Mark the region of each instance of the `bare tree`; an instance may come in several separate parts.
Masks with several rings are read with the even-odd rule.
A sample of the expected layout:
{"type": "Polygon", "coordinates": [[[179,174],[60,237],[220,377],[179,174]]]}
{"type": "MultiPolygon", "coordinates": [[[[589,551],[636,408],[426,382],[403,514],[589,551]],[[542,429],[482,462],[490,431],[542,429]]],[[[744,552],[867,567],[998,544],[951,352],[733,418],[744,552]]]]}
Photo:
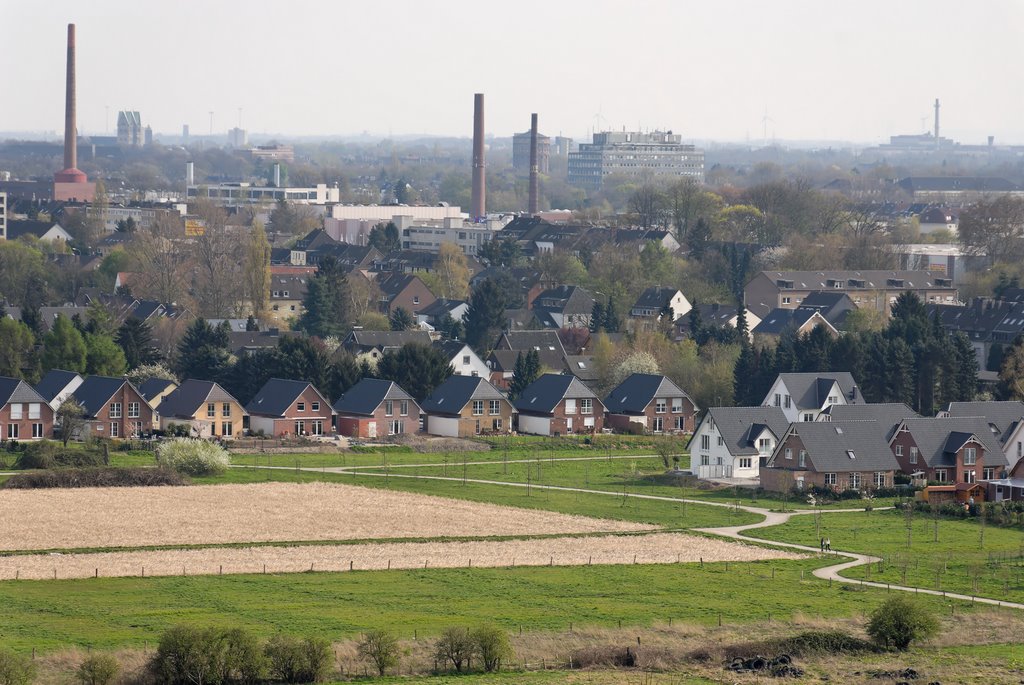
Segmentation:
{"type": "Polygon", "coordinates": [[[139,269],[134,288],[136,295],[169,304],[185,305],[188,294],[187,274],[190,258],[187,246],[184,242],[184,227],[180,218],[169,214],[159,214],[149,227],[136,232],[129,247],[139,269]]]}
{"type": "Polygon", "coordinates": [[[81,433],[86,424],[84,406],[73,397],[68,397],[59,406],[55,414],[55,423],[59,427],[61,439],[65,448],[73,437],[81,433]]]}
{"type": "Polygon", "coordinates": [[[650,184],[645,184],[636,190],[629,198],[629,207],[631,212],[636,215],[637,221],[644,230],[662,225],[665,217],[666,199],[662,191],[658,188],[650,184]]]}
{"type": "Polygon", "coordinates": [[[210,202],[202,201],[196,203],[193,211],[204,225],[203,233],[195,238],[192,251],[196,269],[196,276],[194,290],[199,314],[209,318],[225,318],[238,313],[244,280],[242,276],[243,250],[238,227],[228,226],[226,211],[210,202]]]}
{"type": "Polygon", "coordinates": [[[266,317],[269,307],[270,273],[270,261],[271,249],[262,223],[257,220],[252,223],[250,238],[247,249],[244,274],[245,297],[249,302],[254,318],[261,319],[266,317]]]}

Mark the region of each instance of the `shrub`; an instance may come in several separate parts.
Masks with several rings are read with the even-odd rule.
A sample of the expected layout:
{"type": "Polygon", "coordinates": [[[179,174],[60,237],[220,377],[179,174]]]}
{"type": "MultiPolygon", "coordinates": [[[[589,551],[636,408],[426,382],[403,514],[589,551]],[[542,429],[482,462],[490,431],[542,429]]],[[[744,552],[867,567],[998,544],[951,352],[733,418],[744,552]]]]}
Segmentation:
{"type": "Polygon", "coordinates": [[[231,682],[250,684],[257,682],[263,678],[266,662],[257,640],[251,633],[242,629],[199,628],[192,626],[176,626],[168,630],[162,635],[156,651],[149,665],[149,669],[156,682],[168,685],[193,685],[198,682],[213,685],[231,682]]]}
{"type": "Polygon", "coordinates": [[[399,650],[397,640],[390,632],[382,630],[374,630],[365,634],[358,645],[358,652],[361,657],[372,662],[377,669],[380,676],[385,675],[387,669],[398,665],[399,650]]]}
{"type": "Polygon", "coordinates": [[[28,685],[35,678],[36,668],[29,658],[17,654],[7,648],[0,648],[0,685],[28,685]]]}
{"type": "Polygon", "coordinates": [[[222,633],[220,641],[222,648],[220,664],[221,682],[237,682],[246,685],[252,685],[263,679],[267,669],[267,660],[259,642],[255,636],[247,630],[237,628],[227,630],[222,633]]]}
{"type": "Polygon", "coordinates": [[[106,461],[104,453],[93,450],[64,448],[56,443],[45,442],[27,445],[18,457],[14,468],[23,469],[34,469],[75,468],[104,465],[106,461]]]}
{"type": "Polygon", "coordinates": [[[461,672],[464,664],[468,668],[474,649],[474,642],[469,629],[462,627],[449,627],[442,632],[435,644],[434,657],[438,662],[451,662],[457,673],[461,672]]]}
{"type": "Polygon", "coordinates": [[[866,627],[866,632],[879,645],[887,648],[891,646],[901,651],[905,651],[914,640],[927,639],[938,632],[938,622],[930,610],[909,598],[901,596],[895,596],[888,599],[872,613],[866,627]]]}
{"type": "Polygon", "coordinates": [[[473,635],[476,651],[486,672],[492,672],[500,670],[502,662],[514,656],[507,633],[494,625],[484,625],[473,631],[473,635]]]}
{"type": "Polygon", "coordinates": [[[116,679],[122,669],[116,658],[108,654],[93,654],[82,662],[77,670],[77,678],[82,685],[107,685],[116,679]]]}
{"type": "Polygon", "coordinates": [[[266,645],[265,651],[271,673],[276,679],[289,683],[301,683],[318,682],[326,677],[331,658],[330,646],[327,641],[319,638],[310,638],[300,639],[283,635],[276,635],[266,645]]]}
{"type": "Polygon", "coordinates": [[[7,479],[0,487],[10,489],[109,487],[172,486],[186,485],[190,482],[188,478],[168,469],[136,467],[125,468],[111,467],[77,469],[71,468],[17,474],[7,479]]]}
{"type": "Polygon", "coordinates": [[[204,440],[184,438],[176,438],[162,443],[157,447],[157,457],[160,464],[181,473],[193,476],[218,475],[226,471],[230,461],[227,451],[218,445],[204,440]]]}

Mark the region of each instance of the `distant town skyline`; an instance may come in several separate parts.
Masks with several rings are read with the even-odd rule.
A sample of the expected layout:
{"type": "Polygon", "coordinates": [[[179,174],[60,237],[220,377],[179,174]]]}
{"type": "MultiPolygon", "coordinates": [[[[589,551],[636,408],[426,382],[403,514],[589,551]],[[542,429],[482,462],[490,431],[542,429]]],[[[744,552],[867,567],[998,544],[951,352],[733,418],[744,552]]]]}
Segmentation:
{"type": "Polygon", "coordinates": [[[119,109],[138,110],[155,132],[178,136],[186,123],[194,136],[210,134],[223,135],[238,124],[252,133],[289,136],[412,135],[471,137],[473,92],[487,94],[486,132],[503,137],[528,129],[530,112],[539,112],[541,132],[581,137],[593,130],[671,129],[687,140],[839,140],[874,144],[894,135],[931,131],[933,99],[942,99],[942,135],[966,143],[1024,143],[1024,94],[1015,85],[1017,27],[1024,25],[1024,3],[998,0],[975,6],[949,0],[890,3],[874,0],[851,6],[795,0],[768,3],[732,0],[712,4],[667,1],[556,3],[393,2],[148,4],[101,0],[84,4],[57,0],[43,6],[20,2],[8,7],[0,34],[6,64],[5,90],[10,100],[0,117],[0,131],[62,131],[63,121],[64,46],[67,22],[78,26],[78,126],[80,135],[114,133],[119,109]]]}

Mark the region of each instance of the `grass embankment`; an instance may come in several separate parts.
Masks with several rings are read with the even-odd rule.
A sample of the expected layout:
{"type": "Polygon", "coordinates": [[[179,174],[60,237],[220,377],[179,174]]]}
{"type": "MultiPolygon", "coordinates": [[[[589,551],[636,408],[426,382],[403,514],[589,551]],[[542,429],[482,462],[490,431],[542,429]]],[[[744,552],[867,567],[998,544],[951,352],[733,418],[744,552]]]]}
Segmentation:
{"type": "Polygon", "coordinates": [[[848,577],[948,591],[1024,603],[1024,534],[1020,530],[981,525],[975,521],[935,518],[916,513],[910,518],[898,511],[821,514],[818,529],[813,514],[797,516],[784,525],[750,531],[748,535],[768,540],[791,542],[814,546],[821,537],[830,537],[833,549],[853,551],[883,557],[883,563],[851,569],[848,577]]]}
{"type": "MultiPolygon", "coordinates": [[[[435,570],[187,577],[96,579],[60,581],[11,581],[0,583],[0,628],[5,644],[20,651],[47,650],[77,646],[106,649],[154,642],[165,628],[182,622],[227,627],[244,626],[266,636],[281,632],[338,639],[355,636],[368,629],[387,628],[402,637],[434,635],[446,626],[493,621],[511,631],[566,631],[571,623],[576,626],[648,626],[670,620],[712,626],[771,620],[782,621],[797,614],[830,617],[854,616],[870,610],[887,596],[884,590],[852,591],[837,582],[833,587],[810,576],[820,560],[700,564],[435,570]]],[[[949,603],[939,598],[921,598],[938,611],[949,614],[949,603]]],[[[972,609],[968,603],[958,605],[957,613],[972,609]]]]}

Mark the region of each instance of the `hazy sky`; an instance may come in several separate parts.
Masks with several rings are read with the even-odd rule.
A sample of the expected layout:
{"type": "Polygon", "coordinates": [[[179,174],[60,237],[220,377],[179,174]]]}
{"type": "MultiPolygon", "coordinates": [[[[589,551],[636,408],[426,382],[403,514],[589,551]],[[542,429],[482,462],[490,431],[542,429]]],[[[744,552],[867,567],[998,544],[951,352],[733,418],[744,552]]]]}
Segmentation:
{"type": "Polygon", "coordinates": [[[1020,0],[862,0],[857,2],[764,0],[647,1],[327,0],[250,1],[188,0],[3,0],[0,43],[6,101],[0,108],[0,130],[63,130],[66,23],[77,23],[79,132],[100,133],[115,127],[118,109],[136,109],[155,131],[178,134],[187,122],[194,133],[209,133],[211,109],[215,133],[237,125],[241,106],[243,127],[253,132],[290,134],[417,133],[470,136],[473,92],[486,93],[488,134],[505,135],[528,128],[530,111],[539,111],[542,133],[583,136],[593,128],[669,128],[689,139],[761,140],[766,108],[769,138],[881,141],[891,134],[930,131],[934,97],[943,100],[941,134],[978,144],[990,133],[1000,142],[1024,143],[1024,90],[1019,86],[1024,3],[1020,0]]]}

